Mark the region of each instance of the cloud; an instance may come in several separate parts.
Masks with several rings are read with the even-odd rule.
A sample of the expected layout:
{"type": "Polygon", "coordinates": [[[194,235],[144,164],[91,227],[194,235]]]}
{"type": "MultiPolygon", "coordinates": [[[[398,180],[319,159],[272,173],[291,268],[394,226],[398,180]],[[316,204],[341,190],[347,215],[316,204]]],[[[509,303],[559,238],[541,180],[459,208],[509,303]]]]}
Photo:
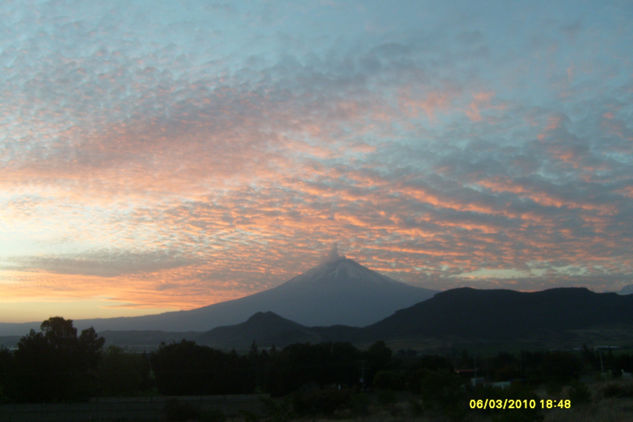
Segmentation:
{"type": "MultiPolygon", "coordinates": [[[[630,29],[591,22],[591,13],[612,14],[581,7],[573,17],[561,12],[568,5],[524,15],[523,5],[513,5],[492,22],[482,11],[438,8],[438,14],[404,7],[389,14],[367,7],[348,17],[338,8],[324,10],[301,5],[285,11],[257,4],[211,8],[193,1],[189,10],[161,4],[156,11],[140,3],[121,17],[114,7],[80,2],[64,9],[46,1],[26,11],[15,5],[0,5],[0,15],[15,34],[0,55],[5,70],[0,77],[0,118],[5,129],[0,138],[0,260],[25,292],[54,295],[56,287],[71,289],[64,276],[77,284],[112,285],[110,296],[122,303],[155,303],[183,307],[236,297],[274,286],[319,262],[334,238],[352,259],[408,281],[455,285],[458,275],[489,268],[492,286],[511,282],[494,277],[494,271],[527,271],[533,264],[553,275],[515,278],[517,287],[571,283],[569,266],[579,265],[604,288],[633,274],[630,219],[633,215],[631,78],[624,44],[630,29]],[[514,16],[524,16],[509,38],[500,23],[514,16]],[[303,25],[288,17],[299,11],[311,18],[303,25]],[[261,8],[268,8],[268,19],[259,19],[261,8]],[[331,22],[346,21],[345,32],[331,22]]],[[[464,278],[460,282],[484,285],[487,281],[464,278]]]]}
{"type": "Polygon", "coordinates": [[[14,270],[33,272],[41,271],[62,274],[72,274],[105,277],[115,277],[137,273],[148,273],[190,265],[196,262],[190,258],[185,258],[169,252],[158,251],[146,252],[137,252],[105,250],[78,254],[39,256],[22,256],[6,258],[4,264],[0,266],[0,270],[14,270]]]}

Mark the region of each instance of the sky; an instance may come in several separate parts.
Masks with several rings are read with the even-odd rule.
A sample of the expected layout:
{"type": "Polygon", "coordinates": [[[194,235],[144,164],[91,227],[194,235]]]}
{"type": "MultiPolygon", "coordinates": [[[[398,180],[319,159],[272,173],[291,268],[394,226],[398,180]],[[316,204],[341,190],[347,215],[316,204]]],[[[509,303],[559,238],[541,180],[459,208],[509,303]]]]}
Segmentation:
{"type": "Polygon", "coordinates": [[[0,2],[0,322],[37,321],[53,315],[75,318],[144,314],[203,306],[269,289],[314,266],[336,245],[346,256],[374,270],[413,285],[440,290],[463,286],[531,291],[555,287],[585,286],[595,291],[616,291],[633,281],[633,5],[628,1],[285,1],[14,1],[0,2]]]}

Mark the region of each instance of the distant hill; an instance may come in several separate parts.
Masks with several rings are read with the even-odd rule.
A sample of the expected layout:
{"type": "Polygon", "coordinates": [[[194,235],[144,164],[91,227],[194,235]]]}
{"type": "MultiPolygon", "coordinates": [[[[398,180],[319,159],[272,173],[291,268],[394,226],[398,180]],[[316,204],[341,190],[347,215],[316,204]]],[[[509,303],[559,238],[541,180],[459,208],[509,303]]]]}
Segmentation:
{"type": "MultiPolygon", "coordinates": [[[[399,282],[369,269],[347,258],[338,256],[274,288],[241,298],[187,311],[182,311],[135,317],[75,320],[75,326],[82,329],[92,326],[98,331],[142,330],[179,332],[184,331],[207,331],[216,327],[241,323],[257,312],[271,311],[283,317],[304,325],[319,326],[338,324],[354,326],[364,326],[380,320],[403,308],[432,297],[436,292],[399,282]]],[[[29,328],[37,328],[41,322],[26,324],[0,324],[0,335],[26,334],[29,328]]]]}
{"type": "Polygon", "coordinates": [[[234,325],[218,327],[206,332],[177,332],[136,330],[120,331],[105,331],[98,333],[106,339],[106,345],[119,345],[131,350],[151,350],[156,348],[162,343],[178,342],[182,340],[191,340],[199,344],[221,349],[244,351],[249,349],[254,341],[258,347],[284,347],[289,344],[302,343],[318,343],[326,341],[350,341],[359,336],[360,328],[341,326],[319,327],[307,327],[289,320],[270,312],[259,312],[250,317],[247,321],[234,325]]]}
{"type": "Polygon", "coordinates": [[[281,346],[298,342],[347,341],[366,344],[379,340],[393,341],[411,340],[421,343],[429,339],[438,339],[451,342],[509,342],[529,339],[549,343],[562,337],[583,340],[579,331],[597,327],[602,331],[620,335],[623,327],[631,332],[633,339],[633,296],[620,296],[614,293],[594,293],[585,288],[560,288],[531,293],[526,293],[509,290],[480,290],[469,288],[460,288],[438,293],[432,298],[397,312],[381,321],[364,328],[356,328],[344,326],[306,327],[280,317],[271,312],[256,314],[245,323],[226,327],[219,327],[200,337],[203,344],[226,348],[246,349],[253,341],[262,346],[276,345],[281,346]]]}
{"type": "MultiPolygon", "coordinates": [[[[306,326],[269,311],[255,313],[243,322],[216,328],[203,332],[118,331],[100,332],[112,344],[148,349],[155,347],[162,341],[178,341],[184,338],[217,348],[247,350],[253,341],[260,347],[283,346],[294,343],[333,341],[347,341],[357,344],[367,344],[381,339],[396,344],[414,344],[421,345],[438,340],[443,344],[459,344],[489,342],[533,342],[543,345],[560,345],[561,340],[574,345],[596,342],[628,341],[633,345],[633,295],[619,295],[615,293],[595,293],[585,288],[560,288],[530,293],[507,290],[480,290],[469,288],[460,288],[437,293],[434,297],[398,311],[376,323],[362,328],[339,325],[325,326],[306,326]]],[[[355,263],[341,266],[334,265],[326,269],[341,272],[357,268],[355,263]]],[[[329,276],[330,280],[336,280],[337,276],[329,276]]],[[[308,277],[308,282],[319,278],[308,277]]],[[[299,284],[306,280],[294,279],[299,284]]]]}
{"type": "Polygon", "coordinates": [[[195,338],[195,342],[213,347],[227,349],[246,350],[254,341],[258,346],[267,347],[284,347],[291,344],[300,343],[318,343],[328,341],[353,341],[360,336],[363,329],[359,328],[339,325],[326,327],[307,327],[281,317],[272,312],[261,312],[254,315],[245,322],[240,324],[216,328],[195,338]]]}
{"type": "Polygon", "coordinates": [[[28,334],[31,329],[38,331],[42,321],[37,322],[19,323],[0,323],[0,336],[22,336],[28,334]]]}
{"type": "Polygon", "coordinates": [[[438,339],[444,344],[531,342],[543,345],[560,346],[562,342],[578,345],[585,343],[622,340],[633,341],[633,296],[623,296],[612,293],[595,293],[583,288],[561,288],[529,293],[506,290],[478,290],[470,288],[461,288],[438,293],[432,298],[397,312],[381,321],[363,328],[345,326],[307,327],[269,312],[255,314],[244,323],[217,328],[189,339],[206,345],[227,349],[247,350],[254,340],[261,347],[280,346],[299,342],[347,341],[358,344],[368,344],[378,340],[400,343],[423,345],[438,339]]]}
{"type": "Polygon", "coordinates": [[[272,312],[258,312],[252,316],[245,322],[231,326],[218,327],[197,337],[196,342],[201,344],[219,348],[245,350],[254,342],[259,346],[269,347],[273,345],[281,347],[295,343],[318,343],[323,341],[323,337],[306,327],[282,317],[272,312]]]}
{"type": "Polygon", "coordinates": [[[614,293],[594,293],[585,288],[560,288],[531,293],[525,293],[508,290],[478,290],[470,288],[460,288],[439,293],[429,300],[399,311],[384,320],[365,328],[363,332],[363,337],[381,339],[410,338],[455,338],[475,340],[505,340],[529,337],[536,338],[566,331],[598,327],[633,326],[633,296],[621,296],[614,293]]]}

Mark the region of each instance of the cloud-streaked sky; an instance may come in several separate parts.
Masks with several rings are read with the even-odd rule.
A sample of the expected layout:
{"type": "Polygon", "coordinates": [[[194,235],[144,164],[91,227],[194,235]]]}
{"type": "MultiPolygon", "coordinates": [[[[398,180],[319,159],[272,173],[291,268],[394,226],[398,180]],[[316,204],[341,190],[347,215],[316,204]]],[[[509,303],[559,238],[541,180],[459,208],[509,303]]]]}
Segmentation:
{"type": "Polygon", "coordinates": [[[363,265],[411,284],[439,290],[461,286],[531,290],[560,286],[586,286],[596,291],[615,290],[633,282],[633,8],[629,1],[484,2],[282,1],[212,3],[205,1],[32,1],[1,2],[0,12],[0,321],[40,320],[57,313],[72,318],[139,314],[197,307],[268,289],[317,264],[332,244],[363,265]]]}

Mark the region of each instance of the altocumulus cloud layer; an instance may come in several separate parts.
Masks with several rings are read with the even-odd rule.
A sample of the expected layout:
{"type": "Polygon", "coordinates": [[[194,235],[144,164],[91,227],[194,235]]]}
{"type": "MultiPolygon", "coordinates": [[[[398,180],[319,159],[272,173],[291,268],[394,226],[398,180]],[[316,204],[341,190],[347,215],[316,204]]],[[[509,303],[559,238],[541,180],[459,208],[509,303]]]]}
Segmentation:
{"type": "Polygon", "coordinates": [[[413,284],[440,289],[464,285],[528,289],[581,284],[597,290],[614,290],[633,282],[633,66],[629,48],[633,41],[633,10],[627,2],[529,2],[468,2],[446,6],[436,2],[270,2],[213,4],[208,2],[37,2],[3,2],[0,11],[0,295],[8,301],[24,304],[23,320],[37,301],[100,302],[104,309],[89,308],[86,314],[143,312],[143,307],[190,308],[263,290],[314,265],[335,241],[348,256],[378,271],[413,284]]]}

